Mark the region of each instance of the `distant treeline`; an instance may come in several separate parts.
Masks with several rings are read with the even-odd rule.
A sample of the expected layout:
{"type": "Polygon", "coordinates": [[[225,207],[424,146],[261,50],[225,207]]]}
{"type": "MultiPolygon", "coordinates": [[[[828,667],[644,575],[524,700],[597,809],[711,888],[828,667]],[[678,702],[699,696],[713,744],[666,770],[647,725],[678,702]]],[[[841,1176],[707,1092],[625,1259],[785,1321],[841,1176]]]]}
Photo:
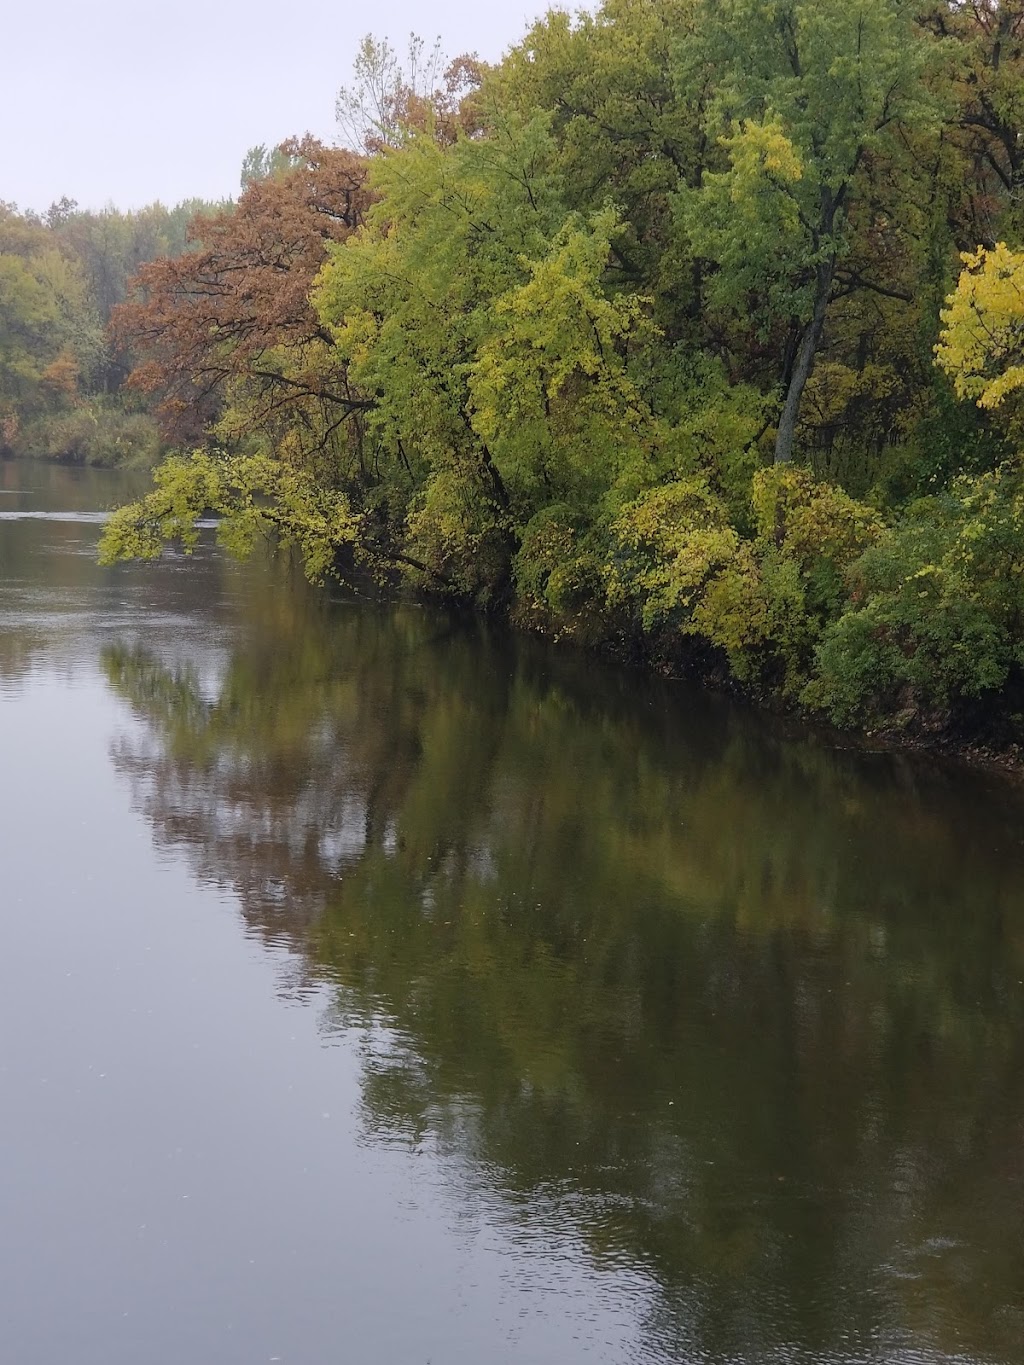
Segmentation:
{"type": "Polygon", "coordinates": [[[239,203],[199,219],[192,250],[145,264],[111,324],[135,394],[155,404],[180,450],[160,470],[153,495],[117,516],[104,541],[108,557],[155,554],[168,538],[190,542],[196,512],[217,508],[226,544],[243,553],[265,532],[299,546],[313,578],[357,566],[511,616],[553,636],[641,652],[664,667],[697,667],[852,725],[1015,741],[1024,653],[1024,476],[1020,462],[1024,352],[1024,94],[1024,0],[776,0],[608,0],[593,14],[549,13],[497,66],[443,61],[414,41],[408,60],[368,38],[338,105],[344,148],[303,140],[249,154],[239,203]]]}
{"type": "Polygon", "coordinates": [[[132,280],[144,262],[176,256],[187,249],[189,224],[211,206],[192,200],[169,209],[157,203],[136,212],[80,210],[74,202],[63,198],[41,216],[0,202],[0,454],[42,456],[103,465],[153,463],[167,449],[147,403],[123,390],[123,382],[137,361],[131,351],[119,350],[108,337],[108,326],[114,309],[128,298],[132,280]]]}

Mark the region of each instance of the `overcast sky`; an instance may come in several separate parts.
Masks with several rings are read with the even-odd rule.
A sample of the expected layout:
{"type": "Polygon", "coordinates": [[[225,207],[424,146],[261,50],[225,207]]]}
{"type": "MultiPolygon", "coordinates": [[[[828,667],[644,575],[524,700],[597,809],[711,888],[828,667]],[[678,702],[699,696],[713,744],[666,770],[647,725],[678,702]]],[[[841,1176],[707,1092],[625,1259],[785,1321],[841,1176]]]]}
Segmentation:
{"type": "Polygon", "coordinates": [[[5,8],[3,19],[4,70],[0,86],[0,199],[40,211],[64,194],[86,207],[137,207],[160,198],[166,205],[195,196],[213,199],[236,194],[242,158],[249,147],[309,131],[334,141],[334,101],[338,88],[349,80],[357,42],[369,31],[404,51],[411,30],[431,42],[439,35],[448,56],[471,50],[492,61],[523,35],[531,19],[551,6],[543,0],[441,0],[431,7],[408,0],[207,0],[157,4],[142,0],[21,0],[5,8]]]}

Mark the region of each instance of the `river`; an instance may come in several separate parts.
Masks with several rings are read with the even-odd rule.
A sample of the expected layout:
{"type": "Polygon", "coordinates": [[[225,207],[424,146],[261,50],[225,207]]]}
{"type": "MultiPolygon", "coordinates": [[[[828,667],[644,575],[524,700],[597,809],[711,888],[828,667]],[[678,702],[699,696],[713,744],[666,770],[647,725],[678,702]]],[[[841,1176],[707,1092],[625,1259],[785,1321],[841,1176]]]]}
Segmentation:
{"type": "Polygon", "coordinates": [[[15,1365],[510,1365],[907,1362],[1018,1365],[1024,1358],[1024,797],[1002,780],[905,756],[856,753],[714,698],[416,608],[309,588],[284,564],[231,564],[205,539],[196,555],[101,570],[93,557],[103,510],[134,491],[128,476],[11,462],[0,464],[0,1358],[15,1365]]]}

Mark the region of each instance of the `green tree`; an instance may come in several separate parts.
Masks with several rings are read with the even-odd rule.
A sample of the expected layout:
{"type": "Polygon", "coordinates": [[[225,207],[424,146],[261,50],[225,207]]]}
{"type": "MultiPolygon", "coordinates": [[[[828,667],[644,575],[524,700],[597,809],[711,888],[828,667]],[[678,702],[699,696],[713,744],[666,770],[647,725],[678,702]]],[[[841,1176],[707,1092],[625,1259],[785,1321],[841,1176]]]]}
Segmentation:
{"type": "Polygon", "coordinates": [[[566,212],[551,165],[554,149],[546,116],[536,114],[527,124],[509,116],[483,137],[460,140],[447,149],[423,134],[374,164],[372,183],[379,197],[366,231],[336,249],[321,275],[316,303],[358,388],[376,396],[366,427],[395,472],[392,495],[404,517],[409,550],[461,590],[486,596],[507,591],[511,559],[528,520],[547,503],[566,500],[592,516],[625,461],[641,458],[653,439],[653,417],[630,367],[631,351],[651,335],[640,296],[606,291],[607,265],[619,218],[609,209],[588,218],[566,212]]]}
{"type": "Polygon", "coordinates": [[[611,200],[619,209],[619,224],[611,242],[610,277],[624,287],[652,297],[656,321],[668,340],[701,341],[701,273],[688,244],[675,229],[673,200],[680,187],[698,185],[706,168],[722,158],[705,128],[705,108],[711,87],[706,75],[695,74],[684,90],[672,74],[678,45],[694,32],[698,0],[607,0],[593,14],[583,9],[574,17],[555,9],[534,25],[523,40],[484,78],[480,103],[482,118],[495,120],[513,111],[523,119],[542,109],[548,114],[554,151],[552,165],[568,207],[589,214],[611,200]]]}
{"type": "Polygon", "coordinates": [[[42,223],[27,218],[7,206],[0,206],[0,421],[3,425],[2,444],[10,446],[21,426],[43,412],[72,404],[78,395],[80,378],[96,371],[103,348],[102,332],[88,295],[86,282],[76,260],[64,251],[42,223]]]}
{"type": "Polygon", "coordinates": [[[791,461],[800,406],[850,243],[852,210],[871,172],[873,161],[899,127],[921,121],[929,112],[922,81],[932,47],[915,29],[911,8],[897,0],[782,0],[769,6],[757,0],[707,0],[692,33],[680,46],[678,72],[683,87],[702,80],[710,67],[716,90],[709,108],[709,127],[728,152],[728,168],[705,175],[698,190],[684,196],[683,218],[697,251],[717,267],[709,282],[709,296],[719,307],[751,314],[763,327],[782,318],[791,339],[782,374],[784,396],[775,445],[775,462],[791,461]]]}

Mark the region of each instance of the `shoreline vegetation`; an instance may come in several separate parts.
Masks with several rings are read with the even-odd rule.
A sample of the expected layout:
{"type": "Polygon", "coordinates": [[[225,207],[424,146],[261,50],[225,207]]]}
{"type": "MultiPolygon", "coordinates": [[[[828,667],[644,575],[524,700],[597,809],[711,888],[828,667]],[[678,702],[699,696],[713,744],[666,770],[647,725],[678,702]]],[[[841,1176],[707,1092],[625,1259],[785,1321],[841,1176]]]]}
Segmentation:
{"type": "MultiPolygon", "coordinates": [[[[215,511],[222,544],[242,556],[267,537],[298,549],[312,581],[359,572],[507,619],[520,628],[738,690],[775,709],[812,716],[848,732],[1016,766],[1024,739],[1024,257],[1024,67],[1024,0],[908,4],[892,0],[609,0],[593,14],[549,13],[494,67],[411,42],[408,55],[368,37],[337,103],[341,146],[304,138],[249,152],[237,201],[195,213],[179,251],[146,254],[110,308],[105,354],[119,358],[118,399],[160,426],[165,451],[150,494],[113,515],[101,542],[104,561],[157,555],[168,541],[194,545],[196,517],[215,511]]],[[[35,376],[41,397],[72,379],[65,349],[35,376]]],[[[0,340],[0,421],[10,387],[0,340]]],[[[2,230],[27,221],[8,210],[2,230]]]]}

